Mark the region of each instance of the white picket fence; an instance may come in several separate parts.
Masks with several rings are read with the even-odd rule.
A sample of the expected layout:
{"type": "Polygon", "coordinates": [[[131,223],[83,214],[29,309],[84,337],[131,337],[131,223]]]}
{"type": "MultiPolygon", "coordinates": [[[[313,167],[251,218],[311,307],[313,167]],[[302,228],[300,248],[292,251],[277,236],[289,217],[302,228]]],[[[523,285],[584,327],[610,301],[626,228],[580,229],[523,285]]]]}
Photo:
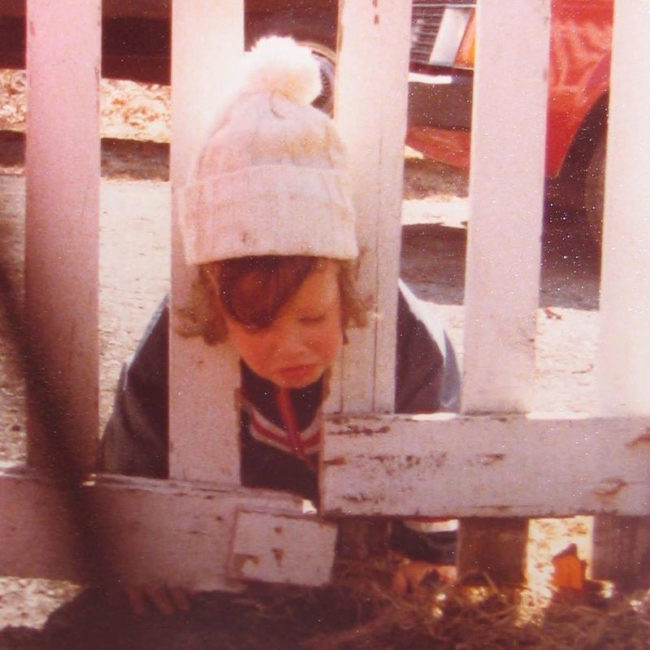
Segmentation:
{"type": "MultiPolygon", "coordinates": [[[[349,151],[362,250],[362,290],[374,296],[381,316],[370,328],[355,330],[335,373],[321,466],[322,518],[303,514],[299,498],[239,486],[235,390],[238,380],[236,358],[228,346],[212,347],[171,334],[170,481],[90,476],[81,493],[95,514],[96,537],[104,542],[114,571],[125,581],[175,582],[195,589],[238,589],[243,578],[322,585],[328,578],[334,551],[337,516],[390,516],[528,517],[584,514],[627,516],[647,548],[650,508],[650,270],[650,128],[646,116],[650,95],[650,80],[638,63],[650,60],[650,14],[641,0],[616,0],[602,277],[598,376],[603,396],[600,414],[530,414],[535,368],[535,319],[538,302],[543,193],[550,0],[480,0],[478,11],[465,321],[462,415],[398,416],[391,414],[410,18],[410,2],[341,0],[336,119],[349,151]]],[[[65,414],[65,429],[81,465],[91,469],[98,433],[98,276],[100,0],[59,0],[56,4],[28,0],[28,79],[26,301],[31,337],[65,414]]],[[[173,111],[171,173],[172,192],[181,185],[233,61],[243,48],[243,0],[177,0],[173,6],[173,111]]],[[[74,519],[54,483],[39,475],[45,449],[34,426],[30,429],[29,469],[10,468],[0,473],[0,574],[83,579],[74,519]]],[[[173,233],[172,301],[181,300],[189,284],[175,227],[173,233]]]]}

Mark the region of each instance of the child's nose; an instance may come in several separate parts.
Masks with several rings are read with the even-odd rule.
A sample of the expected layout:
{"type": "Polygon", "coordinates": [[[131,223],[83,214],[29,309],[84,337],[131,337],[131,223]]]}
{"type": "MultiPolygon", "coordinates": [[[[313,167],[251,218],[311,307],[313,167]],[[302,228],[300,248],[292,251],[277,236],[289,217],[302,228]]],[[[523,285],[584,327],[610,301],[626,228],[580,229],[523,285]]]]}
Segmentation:
{"type": "Polygon", "coordinates": [[[296,354],[308,349],[307,340],[303,335],[299,328],[286,327],[279,335],[276,347],[279,354],[296,354]]]}

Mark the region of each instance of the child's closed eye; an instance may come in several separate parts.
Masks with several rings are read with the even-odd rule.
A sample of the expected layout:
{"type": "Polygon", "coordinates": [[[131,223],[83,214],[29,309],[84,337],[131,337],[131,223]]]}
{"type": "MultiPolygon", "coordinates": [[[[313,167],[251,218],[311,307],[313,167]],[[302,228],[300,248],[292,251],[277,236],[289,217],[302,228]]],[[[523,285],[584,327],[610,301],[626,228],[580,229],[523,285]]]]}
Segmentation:
{"type": "Polygon", "coordinates": [[[302,324],[309,325],[313,325],[323,323],[326,319],[326,314],[324,313],[314,315],[309,315],[303,316],[299,319],[302,324]]]}

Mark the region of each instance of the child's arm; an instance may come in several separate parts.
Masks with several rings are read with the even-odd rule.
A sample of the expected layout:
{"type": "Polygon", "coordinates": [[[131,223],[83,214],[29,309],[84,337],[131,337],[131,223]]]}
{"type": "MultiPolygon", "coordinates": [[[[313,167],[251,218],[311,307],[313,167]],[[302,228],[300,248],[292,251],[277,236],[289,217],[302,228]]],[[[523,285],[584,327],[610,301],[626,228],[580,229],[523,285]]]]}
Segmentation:
{"type": "MultiPolygon", "coordinates": [[[[459,407],[460,387],[460,374],[454,350],[448,337],[437,318],[433,307],[415,296],[404,282],[400,280],[398,303],[398,331],[396,377],[396,413],[431,413],[439,410],[457,411],[459,407]]],[[[456,522],[450,521],[446,531],[444,526],[433,526],[434,530],[429,530],[431,523],[445,521],[438,518],[393,521],[390,543],[390,547],[414,560],[422,560],[444,565],[455,564],[456,522]]]]}
{"type": "Polygon", "coordinates": [[[167,300],[165,298],[155,312],[141,342],[131,360],[123,366],[116,391],[113,410],[102,437],[97,463],[97,470],[101,472],[161,478],[168,477],[168,327],[169,317],[167,300]]]}
{"type": "Polygon", "coordinates": [[[397,413],[432,413],[439,410],[448,411],[457,411],[459,407],[460,391],[460,374],[454,350],[449,339],[431,306],[416,297],[401,279],[399,285],[397,334],[396,384],[395,409],[397,413]]]}

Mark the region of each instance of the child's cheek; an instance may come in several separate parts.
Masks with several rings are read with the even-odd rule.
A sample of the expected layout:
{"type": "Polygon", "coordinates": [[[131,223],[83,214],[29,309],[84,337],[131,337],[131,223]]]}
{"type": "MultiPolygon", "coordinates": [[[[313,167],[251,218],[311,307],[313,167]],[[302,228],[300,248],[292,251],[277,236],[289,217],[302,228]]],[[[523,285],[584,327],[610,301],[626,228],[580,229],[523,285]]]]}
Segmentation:
{"type": "Polygon", "coordinates": [[[256,361],[260,356],[260,341],[255,336],[245,332],[242,328],[232,326],[228,328],[229,332],[229,339],[232,344],[241,358],[250,365],[256,365],[256,361]]]}
{"type": "Polygon", "coordinates": [[[323,364],[328,366],[332,364],[337,358],[343,343],[343,332],[341,327],[338,324],[330,327],[326,333],[320,338],[319,345],[321,359],[323,364]]]}

